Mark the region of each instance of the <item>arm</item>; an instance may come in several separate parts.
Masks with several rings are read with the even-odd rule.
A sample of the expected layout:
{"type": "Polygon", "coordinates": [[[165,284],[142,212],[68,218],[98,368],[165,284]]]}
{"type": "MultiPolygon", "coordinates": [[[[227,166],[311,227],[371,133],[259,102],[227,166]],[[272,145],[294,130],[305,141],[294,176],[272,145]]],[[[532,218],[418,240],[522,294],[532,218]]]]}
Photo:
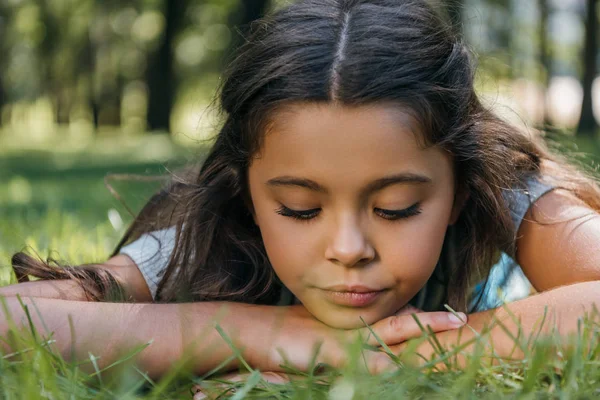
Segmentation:
{"type": "MultiPolygon", "coordinates": [[[[99,357],[99,367],[103,368],[120,359],[126,351],[153,340],[152,344],[137,354],[135,361],[139,368],[148,372],[150,377],[157,378],[167,372],[168,368],[185,355],[190,359],[192,371],[197,374],[202,374],[216,367],[231,355],[232,351],[215,330],[213,320],[217,317],[224,330],[232,337],[236,337],[235,333],[243,329],[245,324],[257,318],[258,306],[228,303],[137,304],[127,303],[106,303],[84,302],[42,298],[23,298],[23,303],[27,305],[34,324],[40,335],[47,338],[53,331],[57,349],[66,360],[71,358],[71,346],[74,346],[75,361],[89,361],[88,351],[99,357]],[[76,339],[71,338],[68,315],[71,315],[76,339]]],[[[5,299],[9,313],[18,326],[27,326],[27,317],[16,296],[5,299]]],[[[0,336],[5,338],[9,327],[4,311],[0,311],[0,336]]],[[[3,351],[14,352],[1,340],[3,351]]],[[[94,369],[87,363],[82,367],[90,372],[94,369]]],[[[228,368],[237,366],[236,361],[229,363],[228,368]]]]}
{"type": "MultiPolygon", "coordinates": [[[[18,294],[22,297],[28,297],[49,298],[67,300],[86,301],[87,299],[81,287],[74,280],[37,280],[0,287],[0,295],[5,296],[15,296],[18,294]]],[[[141,273],[134,262],[126,255],[121,254],[114,257],[102,264],[98,264],[97,267],[105,269],[112,273],[124,289],[128,297],[135,302],[152,302],[152,298],[147,284],[141,273]]]]}
{"type": "MultiPolygon", "coordinates": [[[[591,312],[594,304],[600,309],[600,225],[600,215],[568,191],[557,189],[541,197],[528,211],[519,229],[517,243],[517,261],[536,290],[541,293],[534,296],[505,305],[520,321],[522,333],[525,337],[537,332],[540,326],[535,324],[544,315],[544,307],[548,307],[547,318],[543,332],[548,332],[554,326],[561,335],[577,332],[578,319],[591,312]]],[[[496,317],[517,337],[517,326],[503,307],[474,314],[468,316],[469,324],[479,332],[496,317]]],[[[509,357],[515,341],[503,331],[500,326],[490,331],[490,338],[498,355],[509,357]]],[[[467,327],[460,331],[450,331],[435,335],[444,344],[457,344],[457,339],[461,337],[460,343],[464,343],[475,336],[467,327]]],[[[425,355],[432,355],[433,349],[425,342],[418,351],[425,355]]],[[[511,357],[519,357],[519,353],[514,353],[511,357]]]]}
{"type": "MultiPolygon", "coordinates": [[[[522,334],[519,338],[519,328],[516,322],[504,308],[498,308],[468,315],[468,325],[478,332],[484,332],[492,323],[493,318],[499,321],[510,331],[510,336],[500,325],[495,325],[486,336],[488,342],[493,343],[495,355],[504,359],[519,359],[523,357],[523,353],[515,343],[515,337],[522,341],[540,332],[542,336],[551,332],[554,327],[561,336],[577,333],[578,327],[578,319],[584,316],[585,312],[592,313],[592,303],[600,304],[600,282],[595,281],[575,284],[554,289],[504,305],[519,322],[522,334]],[[540,330],[540,324],[547,306],[546,320],[540,330]]],[[[436,336],[444,348],[448,349],[465,344],[475,338],[475,333],[466,326],[459,329],[437,333],[436,336]]],[[[424,342],[415,351],[430,360],[435,352],[429,342],[424,342]]],[[[400,352],[406,348],[408,344],[402,344],[394,348],[394,352],[400,352]]],[[[466,365],[465,357],[460,356],[456,360],[462,365],[466,365]]],[[[474,345],[470,344],[463,351],[468,353],[474,349],[474,345]]]]}
{"type": "MultiPolygon", "coordinates": [[[[317,361],[339,367],[345,364],[347,355],[345,345],[356,341],[358,334],[374,346],[379,344],[370,333],[371,328],[385,343],[394,344],[422,335],[411,314],[401,313],[376,323],[372,327],[346,331],[333,329],[318,321],[302,305],[285,307],[212,302],[164,304],[105,303],[72,301],[42,298],[26,298],[22,301],[27,305],[35,328],[44,339],[52,333],[57,349],[63,358],[78,361],[89,360],[88,351],[99,358],[100,369],[118,361],[127,351],[153,340],[152,344],[137,354],[133,361],[152,378],[162,377],[175,362],[185,357],[189,371],[200,376],[232,358],[233,351],[215,328],[215,321],[219,324],[251,367],[267,371],[281,371],[284,360],[279,350],[283,350],[291,364],[306,372],[312,364],[315,349],[318,344],[320,349],[317,361]],[[73,320],[74,338],[70,335],[69,314],[73,320]],[[74,350],[74,359],[70,358],[72,345],[74,350]]],[[[418,313],[422,322],[430,326],[436,332],[458,327],[445,312],[418,313]]],[[[19,326],[28,326],[25,312],[16,297],[5,298],[9,313],[19,326]]],[[[389,364],[389,358],[381,352],[366,352],[363,360],[373,369],[389,364]]],[[[6,337],[9,326],[6,318],[0,318],[0,337],[6,337]]],[[[224,372],[240,365],[234,357],[220,372],[224,372]]],[[[0,343],[0,350],[16,351],[0,343]]],[[[91,365],[84,365],[84,369],[91,371],[91,365]]]]}

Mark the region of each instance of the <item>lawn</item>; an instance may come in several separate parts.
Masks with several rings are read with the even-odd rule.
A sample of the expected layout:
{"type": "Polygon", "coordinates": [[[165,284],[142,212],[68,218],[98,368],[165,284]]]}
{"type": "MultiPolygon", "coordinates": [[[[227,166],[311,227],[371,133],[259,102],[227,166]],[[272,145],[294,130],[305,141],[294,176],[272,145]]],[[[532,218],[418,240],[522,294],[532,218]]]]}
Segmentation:
{"type": "MultiPolygon", "coordinates": [[[[45,257],[49,255],[74,264],[106,260],[131,219],[123,205],[111,195],[104,185],[106,173],[154,175],[160,174],[198,156],[199,150],[187,149],[171,145],[165,137],[156,136],[124,141],[99,140],[92,145],[74,150],[67,145],[36,148],[1,150],[0,156],[0,285],[10,284],[14,279],[10,270],[10,257],[15,252],[27,248],[45,257]]],[[[523,361],[485,366],[480,358],[474,356],[469,367],[461,370],[449,363],[447,371],[441,372],[430,367],[414,368],[406,365],[396,372],[383,376],[369,376],[356,372],[360,357],[343,371],[332,371],[319,379],[309,374],[289,385],[274,385],[261,381],[256,374],[231,395],[235,398],[357,399],[436,398],[594,398],[600,396],[600,344],[597,333],[600,328],[598,322],[585,321],[579,337],[573,338],[571,350],[563,355],[552,350],[552,340],[538,340],[523,361]]],[[[190,387],[195,378],[182,370],[160,382],[152,382],[140,371],[127,364],[125,354],[122,364],[118,365],[120,378],[110,381],[103,380],[101,374],[86,374],[57,355],[50,343],[30,338],[21,334],[18,354],[0,356],[0,398],[12,399],[113,398],[134,399],[191,398],[190,387]]],[[[136,212],[160,183],[117,181],[113,184],[128,206],[136,212]]],[[[596,144],[587,144],[585,148],[595,149],[596,144]]],[[[357,354],[357,348],[349,348],[350,353],[357,354]]],[[[526,342],[516,341],[520,345],[527,346],[526,342]]]]}
{"type": "MultiPolygon", "coordinates": [[[[22,150],[0,151],[0,216],[3,222],[0,226],[0,258],[4,266],[12,253],[27,245],[45,253],[49,249],[56,250],[63,258],[75,263],[102,259],[108,255],[132,218],[127,209],[106,187],[104,179],[107,174],[127,174],[148,177],[162,175],[191,159],[197,150],[184,149],[171,144],[166,136],[153,137],[116,141],[112,139],[99,140],[83,149],[72,150],[51,146],[22,150]]],[[[115,178],[109,181],[125,203],[135,214],[148,198],[160,185],[160,181],[139,181],[115,178]]],[[[2,279],[6,278],[6,267],[3,271],[2,279]]]]}

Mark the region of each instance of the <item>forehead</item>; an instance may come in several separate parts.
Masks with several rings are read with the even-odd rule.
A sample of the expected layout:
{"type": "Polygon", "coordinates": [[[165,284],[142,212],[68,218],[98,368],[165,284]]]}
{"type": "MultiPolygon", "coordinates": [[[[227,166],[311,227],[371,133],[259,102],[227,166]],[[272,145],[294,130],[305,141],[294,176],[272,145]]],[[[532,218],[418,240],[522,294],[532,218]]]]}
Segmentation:
{"type": "Polygon", "coordinates": [[[406,109],[394,104],[380,104],[351,107],[327,103],[305,103],[291,105],[279,110],[273,115],[260,150],[251,164],[250,173],[257,172],[271,177],[283,173],[290,175],[296,175],[320,181],[319,177],[332,182],[342,180],[347,181],[351,176],[357,179],[371,177],[375,179],[387,174],[405,172],[427,173],[433,178],[438,175],[439,169],[448,166],[449,154],[436,146],[423,148],[423,134],[415,120],[406,109]]]}

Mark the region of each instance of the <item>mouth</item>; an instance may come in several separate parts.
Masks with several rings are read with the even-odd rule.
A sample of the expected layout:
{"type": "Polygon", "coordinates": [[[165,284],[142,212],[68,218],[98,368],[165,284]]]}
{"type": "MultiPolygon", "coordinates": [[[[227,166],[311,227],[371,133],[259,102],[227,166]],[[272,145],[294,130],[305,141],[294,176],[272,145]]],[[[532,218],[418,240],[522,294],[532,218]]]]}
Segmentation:
{"type": "Polygon", "coordinates": [[[379,288],[374,288],[362,285],[336,285],[328,287],[322,289],[325,290],[335,292],[341,292],[362,293],[367,293],[378,292],[384,290],[379,288]]]}
{"type": "Polygon", "coordinates": [[[333,303],[341,306],[352,307],[366,307],[372,304],[380,298],[388,289],[377,289],[360,286],[334,286],[322,290],[323,293],[328,300],[333,303]]]}

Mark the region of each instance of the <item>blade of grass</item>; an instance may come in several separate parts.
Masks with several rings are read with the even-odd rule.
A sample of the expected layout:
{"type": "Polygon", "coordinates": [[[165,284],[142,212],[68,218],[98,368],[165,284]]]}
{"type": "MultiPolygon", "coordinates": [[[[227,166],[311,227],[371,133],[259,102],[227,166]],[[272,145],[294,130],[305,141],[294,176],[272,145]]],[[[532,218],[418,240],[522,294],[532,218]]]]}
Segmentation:
{"type": "Polygon", "coordinates": [[[250,376],[246,381],[243,387],[237,390],[235,394],[231,398],[231,400],[243,400],[256,385],[260,382],[262,378],[261,373],[257,370],[253,370],[250,376]]]}
{"type": "Polygon", "coordinates": [[[118,360],[103,368],[98,370],[98,369],[94,372],[89,375],[91,377],[98,375],[125,362],[129,360],[133,357],[152,344],[154,340],[152,339],[146,343],[140,345],[123,356],[118,360]]]}
{"type": "Polygon", "coordinates": [[[96,361],[96,358],[92,353],[88,352],[89,358],[96,372],[95,375],[97,375],[98,379],[98,381],[101,387],[104,386],[98,365],[96,361]]]}
{"type": "Polygon", "coordinates": [[[402,366],[403,364],[399,357],[393,353],[393,352],[386,343],[382,341],[382,340],[374,331],[370,325],[366,323],[364,319],[360,317],[361,320],[366,327],[376,340],[377,342],[392,359],[395,362],[399,365],[402,366]]]}
{"type": "Polygon", "coordinates": [[[254,371],[242,356],[240,351],[233,343],[233,342],[218,323],[215,326],[215,328],[219,334],[227,344],[234,353],[236,357],[245,368],[250,372],[254,371]]]}

